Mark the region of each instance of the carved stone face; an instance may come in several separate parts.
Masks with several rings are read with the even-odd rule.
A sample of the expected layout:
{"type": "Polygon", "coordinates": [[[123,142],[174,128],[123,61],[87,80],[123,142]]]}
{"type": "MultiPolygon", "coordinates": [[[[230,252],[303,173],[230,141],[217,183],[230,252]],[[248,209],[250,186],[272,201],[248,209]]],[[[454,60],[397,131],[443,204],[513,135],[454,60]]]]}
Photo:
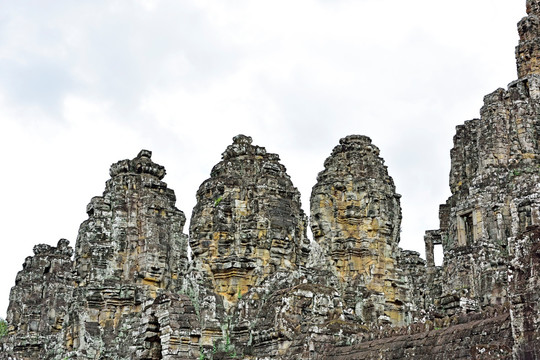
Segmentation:
{"type": "MultiPolygon", "coordinates": [[[[367,138],[353,136],[340,140],[340,144],[333,150],[332,154],[325,162],[325,169],[319,175],[317,184],[314,186],[311,199],[311,228],[315,239],[324,250],[328,258],[332,261],[341,280],[347,282],[353,279],[361,279],[364,284],[376,284],[371,280],[385,271],[387,261],[392,266],[391,254],[393,246],[398,244],[393,229],[399,226],[400,218],[399,201],[395,193],[392,180],[388,175],[382,159],[378,157],[378,152],[367,138]]],[[[374,292],[380,290],[379,284],[373,287],[374,292]]]]}
{"type": "Polygon", "coordinates": [[[387,316],[395,323],[399,323],[399,316],[393,312],[396,293],[394,279],[395,260],[398,238],[397,230],[401,219],[399,197],[395,192],[395,188],[377,149],[368,138],[360,136],[351,136],[340,140],[340,145],[336,146],[331,155],[325,162],[325,169],[319,174],[317,183],[313,188],[311,199],[311,227],[315,241],[320,245],[339,280],[354,293],[354,301],[346,300],[349,311],[368,321],[379,321],[379,315],[387,316]],[[358,298],[366,301],[357,302],[358,298]]]}
{"type": "Polygon", "coordinates": [[[311,222],[311,227],[314,238],[320,241],[324,240],[327,244],[332,244],[331,248],[345,240],[349,242],[354,242],[349,247],[356,247],[355,243],[361,244],[363,240],[376,237],[381,226],[385,222],[381,215],[381,205],[379,199],[375,197],[363,190],[355,190],[351,183],[344,187],[333,186],[329,192],[331,194],[317,194],[313,196],[311,209],[312,213],[311,222]]]}
{"type": "Polygon", "coordinates": [[[280,269],[293,269],[307,259],[309,241],[305,235],[305,216],[300,207],[300,195],[292,183],[277,155],[267,153],[265,149],[251,144],[251,138],[239,135],[223,154],[223,160],[212,169],[211,177],[202,184],[197,193],[197,204],[194,209],[190,227],[190,243],[196,265],[211,273],[216,291],[230,302],[234,302],[252,287],[280,269]]]}
{"type": "Polygon", "coordinates": [[[318,241],[322,241],[322,238],[332,236],[332,221],[334,210],[334,201],[331,196],[324,194],[317,194],[312,198],[311,213],[311,228],[314,238],[318,241]]]}
{"type": "Polygon", "coordinates": [[[167,259],[165,254],[160,254],[157,252],[147,252],[141,256],[140,270],[139,275],[143,280],[143,282],[157,286],[158,286],[162,283],[165,272],[167,265],[167,259]]]}

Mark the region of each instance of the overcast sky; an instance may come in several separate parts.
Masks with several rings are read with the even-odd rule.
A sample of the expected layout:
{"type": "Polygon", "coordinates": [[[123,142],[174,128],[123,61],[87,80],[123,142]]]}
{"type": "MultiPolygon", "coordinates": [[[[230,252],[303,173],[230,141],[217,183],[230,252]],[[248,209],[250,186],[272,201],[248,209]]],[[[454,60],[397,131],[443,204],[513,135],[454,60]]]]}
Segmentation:
{"type": "Polygon", "coordinates": [[[380,149],[403,200],[402,247],[423,253],[423,231],[438,228],[438,206],[448,198],[449,153],[456,125],[478,116],[484,96],[516,79],[514,49],[518,41],[516,24],[525,14],[525,0],[271,0],[162,0],[25,1],[0,0],[0,149],[4,158],[0,177],[1,205],[0,317],[5,317],[10,289],[24,261],[38,242],[55,245],[60,238],[67,238],[74,245],[80,223],[86,219],[85,208],[91,197],[102,194],[111,162],[135,157],[141,148],[153,151],[153,160],[167,168],[166,182],[177,194],[177,207],[184,211],[189,221],[197,190],[234,136],[241,133],[252,136],[254,142],[279,156],[302,195],[303,208],[308,213],[310,192],[324,161],[341,137],[351,134],[369,135],[380,149]]]}

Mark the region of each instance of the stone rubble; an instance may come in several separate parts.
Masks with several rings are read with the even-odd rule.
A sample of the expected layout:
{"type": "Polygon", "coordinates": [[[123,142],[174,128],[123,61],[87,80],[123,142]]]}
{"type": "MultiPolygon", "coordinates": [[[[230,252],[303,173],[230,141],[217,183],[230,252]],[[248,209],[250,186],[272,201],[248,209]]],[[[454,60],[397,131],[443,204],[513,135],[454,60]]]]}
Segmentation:
{"type": "Polygon", "coordinates": [[[519,79],[485,97],[480,117],[457,127],[451,154],[450,197],[439,209],[440,227],[425,233],[426,260],[417,253],[399,248],[401,216],[400,198],[379,151],[368,137],[357,135],[344,136],[326,160],[311,194],[309,224],[314,240],[307,237],[308,218],[301,208],[300,197],[278,156],[255,144],[249,136],[237,135],[196,193],[197,199],[189,226],[189,236],[183,233],[186,217],[176,206],[175,193],[164,184],[165,168],[151,161],[151,151],[143,150],[133,159],[113,163],[103,196],[94,197],[87,207],[88,219],[81,225],[74,251],[63,238],[55,247],[41,244],[34,247],[34,255],[26,259],[12,289],[7,316],[9,334],[0,340],[0,359],[259,359],[540,359],[540,105],[540,0],[527,0],[527,16],[518,23],[520,42],[515,52],[519,79]],[[434,263],[434,247],[442,245],[444,260],[442,267],[434,263]]]}

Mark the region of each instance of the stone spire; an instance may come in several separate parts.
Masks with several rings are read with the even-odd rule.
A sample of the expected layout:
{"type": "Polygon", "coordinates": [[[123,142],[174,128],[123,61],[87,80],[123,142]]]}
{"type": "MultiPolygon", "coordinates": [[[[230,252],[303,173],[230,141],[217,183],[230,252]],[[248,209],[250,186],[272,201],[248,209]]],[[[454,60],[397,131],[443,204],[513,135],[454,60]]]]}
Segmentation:
{"type": "Polygon", "coordinates": [[[519,44],[516,48],[517,69],[519,78],[532,74],[540,74],[540,0],[527,0],[527,16],[522,19],[518,24],[518,30],[520,38],[519,44]]]}
{"type": "Polygon", "coordinates": [[[527,10],[527,14],[531,15],[532,14],[536,14],[537,16],[540,12],[540,1],[536,0],[527,0],[526,8],[527,10]]]}

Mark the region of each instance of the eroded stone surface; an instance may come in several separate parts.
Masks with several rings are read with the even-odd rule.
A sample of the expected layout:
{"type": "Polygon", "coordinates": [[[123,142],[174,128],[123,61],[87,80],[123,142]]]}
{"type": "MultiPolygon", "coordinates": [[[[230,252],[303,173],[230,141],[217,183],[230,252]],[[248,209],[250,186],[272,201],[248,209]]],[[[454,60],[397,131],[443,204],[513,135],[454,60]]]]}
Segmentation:
{"type": "Polygon", "coordinates": [[[508,245],[530,225],[537,224],[539,220],[538,193],[539,169],[538,126],[540,78],[536,75],[531,75],[510,84],[508,91],[500,89],[486,97],[484,106],[481,111],[481,118],[470,121],[458,127],[452,151],[452,165],[450,180],[452,195],[441,212],[441,236],[445,257],[444,265],[442,306],[445,311],[475,310],[487,306],[504,304],[508,299],[507,269],[509,264],[508,245]]]}
{"type": "Polygon", "coordinates": [[[510,301],[512,305],[512,327],[514,340],[513,353],[515,359],[536,359],[540,358],[540,292],[538,291],[540,284],[540,280],[538,276],[540,269],[540,226],[531,226],[521,235],[511,242],[510,248],[511,256],[511,262],[509,272],[509,285],[510,301]]]}

